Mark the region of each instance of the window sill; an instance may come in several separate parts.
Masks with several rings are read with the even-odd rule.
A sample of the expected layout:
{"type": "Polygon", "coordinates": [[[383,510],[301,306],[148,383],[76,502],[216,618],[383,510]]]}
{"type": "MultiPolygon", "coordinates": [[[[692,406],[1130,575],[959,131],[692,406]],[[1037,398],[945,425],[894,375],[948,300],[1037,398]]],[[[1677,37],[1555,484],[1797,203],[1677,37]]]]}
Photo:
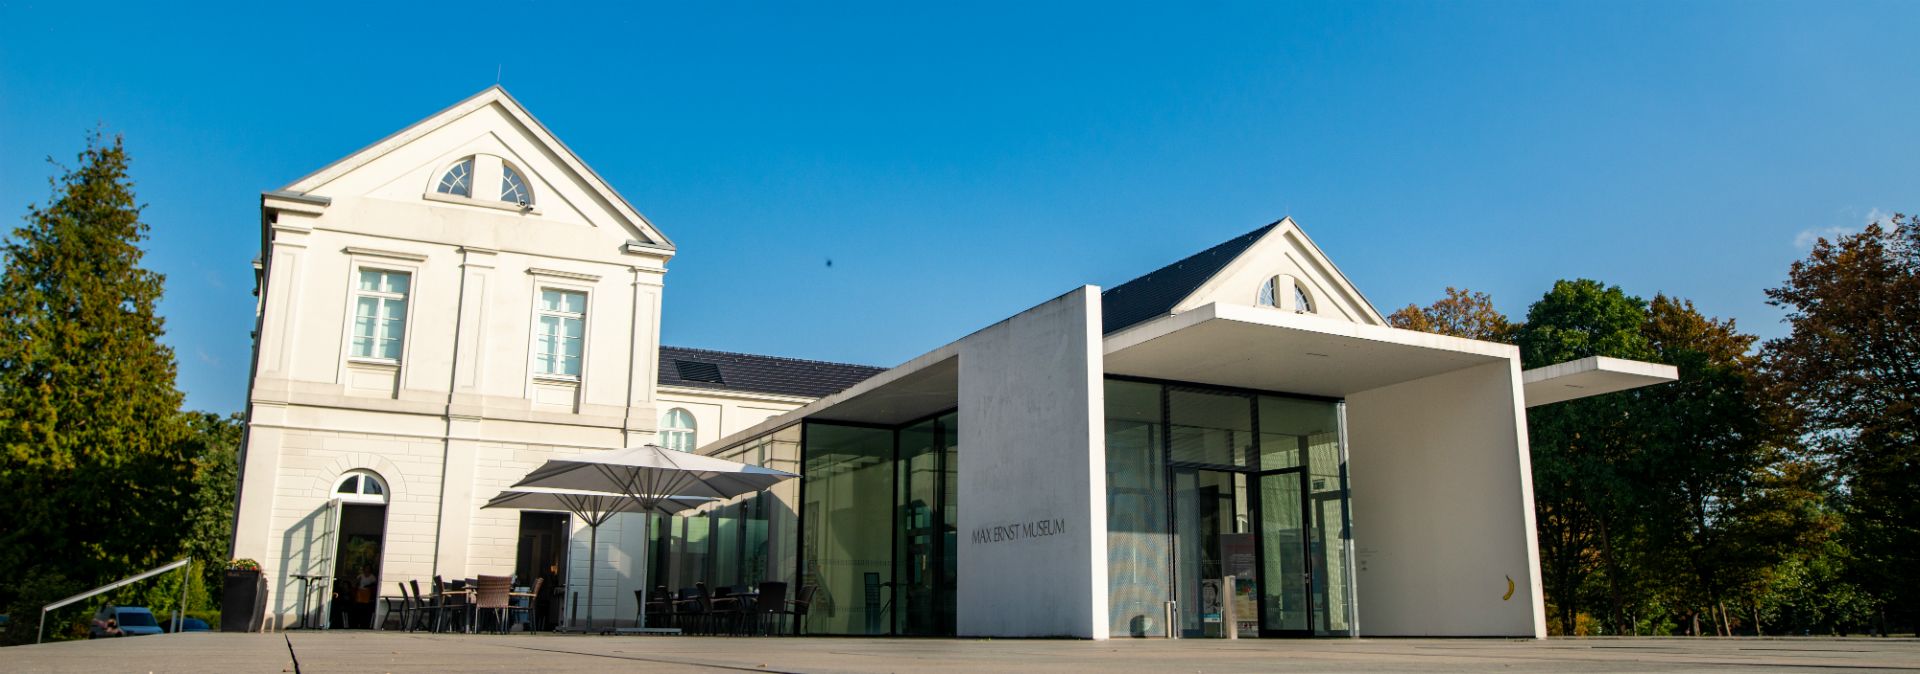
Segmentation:
{"type": "Polygon", "coordinates": [[[348,357],[348,365],[376,369],[397,369],[400,364],[398,360],[360,357],[348,357]]]}
{"type": "Polygon", "coordinates": [[[533,375],[533,381],[537,383],[554,384],[577,385],[580,381],[579,376],[540,374],[533,375]]]}
{"type": "Polygon", "coordinates": [[[530,204],[524,207],[514,203],[495,200],[488,200],[429,191],[424,194],[424,198],[431,201],[480,207],[539,216],[541,210],[535,205],[530,204]]]}

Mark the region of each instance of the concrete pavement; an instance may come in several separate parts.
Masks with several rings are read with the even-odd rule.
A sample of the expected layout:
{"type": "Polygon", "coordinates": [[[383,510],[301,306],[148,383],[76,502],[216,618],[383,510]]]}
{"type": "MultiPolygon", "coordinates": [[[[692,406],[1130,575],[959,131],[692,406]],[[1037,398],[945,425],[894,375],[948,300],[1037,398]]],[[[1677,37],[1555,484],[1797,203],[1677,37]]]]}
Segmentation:
{"type": "Polygon", "coordinates": [[[1046,672],[1481,672],[1779,671],[1808,670],[1920,671],[1920,641],[1908,639],[1578,639],[1541,641],[1476,639],[1166,640],[1063,641],[1029,640],[569,636],[544,634],[490,635],[443,635],[339,631],[254,635],[205,633],[61,643],[0,649],[0,672],[293,672],[296,657],[299,672],[599,672],[604,671],[923,672],[1027,671],[1046,672]]]}

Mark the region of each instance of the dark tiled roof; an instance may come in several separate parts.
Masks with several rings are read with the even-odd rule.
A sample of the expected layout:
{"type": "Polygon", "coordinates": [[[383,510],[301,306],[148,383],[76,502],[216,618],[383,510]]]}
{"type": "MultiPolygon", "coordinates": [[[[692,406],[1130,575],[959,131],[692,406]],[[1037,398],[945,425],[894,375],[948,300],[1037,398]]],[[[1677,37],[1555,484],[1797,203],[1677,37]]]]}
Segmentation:
{"type": "Polygon", "coordinates": [[[1189,296],[1280,222],[1276,222],[1219,244],[1142,276],[1105,290],[1102,294],[1103,320],[1103,334],[1110,334],[1153,318],[1169,314],[1177,303],[1189,296]]]}
{"type": "Polygon", "coordinates": [[[883,371],[887,368],[667,346],[660,346],[658,384],[666,386],[754,392],[819,398],[838,392],[883,371]]]}

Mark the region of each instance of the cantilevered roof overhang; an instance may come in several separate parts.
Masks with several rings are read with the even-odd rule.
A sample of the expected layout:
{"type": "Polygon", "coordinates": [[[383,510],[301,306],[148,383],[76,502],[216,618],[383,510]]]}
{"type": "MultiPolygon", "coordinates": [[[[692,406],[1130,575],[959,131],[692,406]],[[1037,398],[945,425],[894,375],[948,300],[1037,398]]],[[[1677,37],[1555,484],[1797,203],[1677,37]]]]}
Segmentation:
{"type": "Polygon", "coordinates": [[[957,407],[959,374],[957,346],[951,344],[874,376],[851,387],[699,447],[696,452],[711,453],[803,420],[893,426],[925,418],[957,407]]]}
{"type": "Polygon", "coordinates": [[[1656,384],[1677,381],[1678,373],[1675,366],[1598,356],[1587,358],[1524,371],[1522,374],[1526,406],[1531,407],[1656,384]]]}
{"type": "Polygon", "coordinates": [[[1363,391],[1517,357],[1516,346],[1348,322],[1267,308],[1214,303],[1144,322],[1105,338],[1105,369],[1110,374],[1331,397],[1342,397],[1363,391]]]}

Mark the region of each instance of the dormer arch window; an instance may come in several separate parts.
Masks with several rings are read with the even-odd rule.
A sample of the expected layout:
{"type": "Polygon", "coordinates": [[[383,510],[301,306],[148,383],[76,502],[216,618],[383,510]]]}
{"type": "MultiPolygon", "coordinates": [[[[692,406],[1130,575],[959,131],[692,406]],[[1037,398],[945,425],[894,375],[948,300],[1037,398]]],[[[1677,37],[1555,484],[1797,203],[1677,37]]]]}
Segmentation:
{"type": "Polygon", "coordinates": [[[444,172],[440,178],[436,187],[437,193],[466,197],[472,197],[472,180],[474,169],[475,159],[472,155],[455,163],[444,172]]]}
{"type": "Polygon", "coordinates": [[[510,164],[503,163],[500,187],[500,201],[521,206],[528,206],[532,204],[531,193],[520,173],[510,164]]]}
{"type": "Polygon", "coordinates": [[[1277,306],[1280,295],[1281,277],[1274,276],[1267,279],[1258,290],[1255,301],[1255,306],[1270,307],[1277,306]]]}
{"type": "Polygon", "coordinates": [[[1286,274],[1279,274],[1267,278],[1257,290],[1254,302],[1256,306],[1290,310],[1296,313],[1309,314],[1317,313],[1310,291],[1302,280],[1286,274]],[[1291,302],[1282,302],[1290,297],[1291,302]]]}
{"type": "Polygon", "coordinates": [[[430,200],[519,211],[525,213],[535,212],[535,196],[527,172],[497,155],[473,154],[455,160],[439,171],[425,196],[430,200]],[[496,185],[497,191],[489,192],[487,187],[496,185]]]}

